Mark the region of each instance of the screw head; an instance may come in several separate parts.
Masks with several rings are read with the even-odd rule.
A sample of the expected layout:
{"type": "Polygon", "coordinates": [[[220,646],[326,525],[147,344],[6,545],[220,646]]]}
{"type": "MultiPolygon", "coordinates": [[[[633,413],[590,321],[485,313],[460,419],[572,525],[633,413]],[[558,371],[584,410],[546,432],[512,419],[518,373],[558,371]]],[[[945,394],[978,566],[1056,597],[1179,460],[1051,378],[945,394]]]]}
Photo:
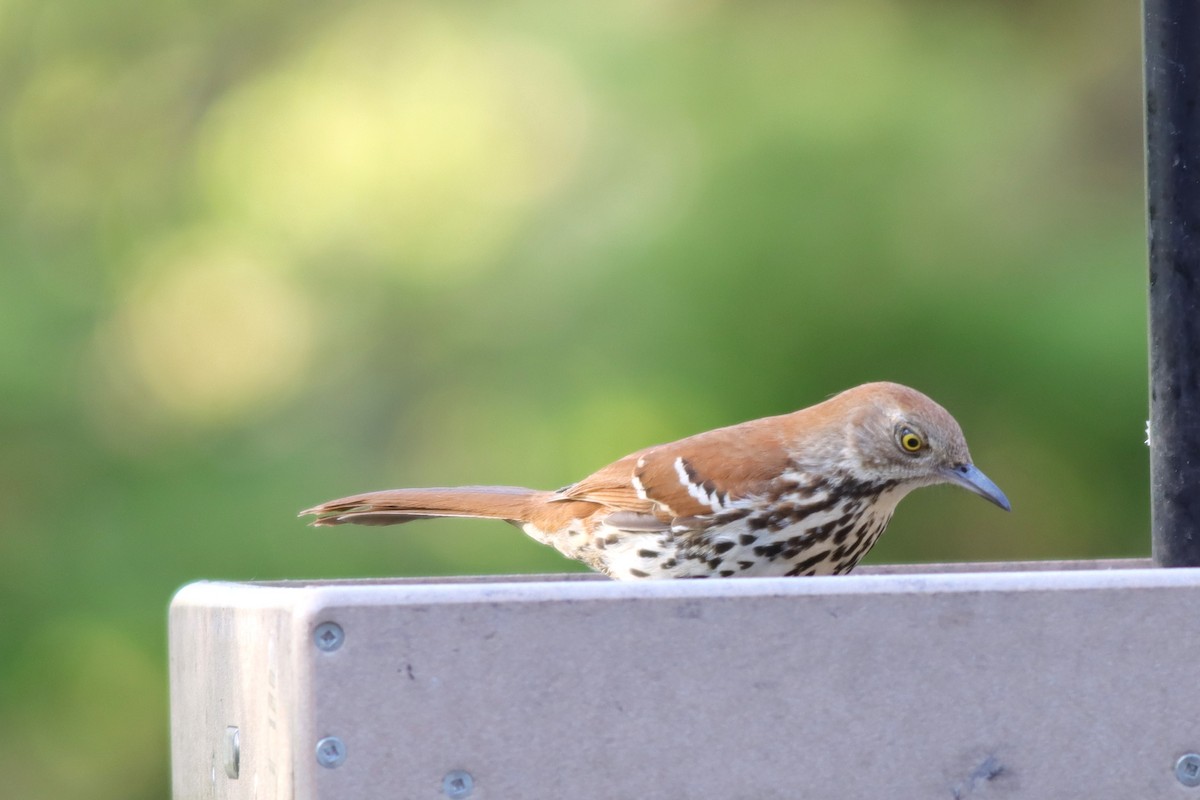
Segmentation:
{"type": "Polygon", "coordinates": [[[335,736],[324,737],[316,743],[316,760],[322,767],[335,768],[339,766],[345,761],[347,752],[345,745],[341,739],[335,736]]]}
{"type": "Polygon", "coordinates": [[[453,800],[460,800],[468,797],[472,794],[474,786],[474,780],[470,773],[463,770],[452,770],[443,777],[442,790],[445,795],[453,800]]]}
{"type": "Polygon", "coordinates": [[[224,764],[225,774],[232,779],[238,779],[240,771],[240,735],[239,728],[235,726],[227,726],[225,731],[224,764]]]}
{"type": "Polygon", "coordinates": [[[1194,753],[1188,753],[1178,758],[1174,768],[1175,774],[1180,783],[1185,786],[1192,787],[1200,786],[1200,754],[1194,753]]]}
{"type": "Polygon", "coordinates": [[[323,622],[314,629],[313,637],[316,647],[325,652],[332,652],[338,650],[344,642],[345,634],[341,626],[334,622],[323,622]]]}

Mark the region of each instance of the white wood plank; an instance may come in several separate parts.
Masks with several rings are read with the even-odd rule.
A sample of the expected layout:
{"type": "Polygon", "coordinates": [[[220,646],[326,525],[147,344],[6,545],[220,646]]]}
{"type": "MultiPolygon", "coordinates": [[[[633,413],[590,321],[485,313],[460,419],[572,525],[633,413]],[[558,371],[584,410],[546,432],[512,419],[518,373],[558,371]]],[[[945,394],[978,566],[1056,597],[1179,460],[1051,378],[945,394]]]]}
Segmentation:
{"type": "Polygon", "coordinates": [[[1147,568],[1144,562],[1091,562],[1003,571],[931,572],[929,566],[828,578],[616,583],[602,580],[447,582],[295,582],[284,585],[202,583],[183,588],[172,607],[172,712],[175,798],[440,798],[445,773],[465,769],[475,780],[471,798],[931,798],[1191,797],[1172,774],[1177,756],[1200,747],[1200,730],[1189,702],[1200,658],[1200,570],[1147,568]],[[240,725],[242,762],[237,780],[224,774],[220,750],[226,725],[240,725]],[[313,749],[323,736],[340,736],[348,755],[337,769],[319,767],[313,749]],[[311,630],[328,619],[343,627],[345,642],[335,653],[318,651],[311,630]]]}

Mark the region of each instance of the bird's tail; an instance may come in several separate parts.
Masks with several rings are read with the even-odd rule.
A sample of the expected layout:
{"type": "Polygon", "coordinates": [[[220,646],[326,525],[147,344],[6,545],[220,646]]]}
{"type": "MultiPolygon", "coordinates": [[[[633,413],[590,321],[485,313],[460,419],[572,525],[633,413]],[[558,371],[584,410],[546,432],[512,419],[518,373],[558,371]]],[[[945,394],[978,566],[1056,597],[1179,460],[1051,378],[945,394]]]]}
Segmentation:
{"type": "Polygon", "coordinates": [[[498,519],[515,522],[524,521],[553,493],[518,487],[490,486],[386,490],[356,495],[330,501],[300,512],[300,516],[315,515],[314,526],[325,526],[349,523],[369,525],[386,525],[403,523],[417,519],[439,517],[472,517],[498,519]]]}

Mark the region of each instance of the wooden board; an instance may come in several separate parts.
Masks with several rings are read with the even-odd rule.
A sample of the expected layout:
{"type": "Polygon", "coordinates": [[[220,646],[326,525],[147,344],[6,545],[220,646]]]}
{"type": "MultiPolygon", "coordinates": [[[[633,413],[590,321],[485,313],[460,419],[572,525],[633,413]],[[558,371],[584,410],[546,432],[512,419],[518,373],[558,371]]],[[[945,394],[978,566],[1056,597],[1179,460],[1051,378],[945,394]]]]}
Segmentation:
{"type": "Polygon", "coordinates": [[[1177,757],[1200,748],[1200,724],[1191,700],[1200,674],[1200,569],[1153,569],[1145,562],[1090,562],[1073,564],[886,568],[842,577],[618,583],[602,580],[515,579],[257,584],[199,583],[182,588],[172,604],[170,619],[173,785],[175,798],[418,798],[593,799],[947,798],[1198,797],[1174,776],[1177,757]],[[316,647],[313,632],[324,621],[338,624],[345,639],[330,653],[316,647]],[[333,768],[317,763],[317,742],[337,736],[345,761],[333,768]],[[231,768],[229,727],[237,727],[240,757],[231,768]]]}

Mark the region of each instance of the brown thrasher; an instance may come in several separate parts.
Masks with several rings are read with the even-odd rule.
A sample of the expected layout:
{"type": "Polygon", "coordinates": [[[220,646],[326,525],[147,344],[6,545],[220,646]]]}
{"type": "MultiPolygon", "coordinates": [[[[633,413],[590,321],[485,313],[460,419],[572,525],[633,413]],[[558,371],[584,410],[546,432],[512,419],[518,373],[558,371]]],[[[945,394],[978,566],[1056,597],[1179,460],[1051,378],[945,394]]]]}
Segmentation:
{"type": "Polygon", "coordinates": [[[825,575],[849,572],[870,549],[888,523],[898,502],[914,488],[948,482],[975,492],[1006,510],[1012,508],[1002,491],[973,464],[960,426],[945,409],[918,391],[893,383],[873,383],[852,388],[807,409],[713,430],[632,453],[576,483],[556,491],[497,486],[387,490],[336,499],[300,513],[316,515],[315,526],[349,523],[385,525],[432,517],[476,517],[506,520],[538,541],[617,579],[825,575]]]}

